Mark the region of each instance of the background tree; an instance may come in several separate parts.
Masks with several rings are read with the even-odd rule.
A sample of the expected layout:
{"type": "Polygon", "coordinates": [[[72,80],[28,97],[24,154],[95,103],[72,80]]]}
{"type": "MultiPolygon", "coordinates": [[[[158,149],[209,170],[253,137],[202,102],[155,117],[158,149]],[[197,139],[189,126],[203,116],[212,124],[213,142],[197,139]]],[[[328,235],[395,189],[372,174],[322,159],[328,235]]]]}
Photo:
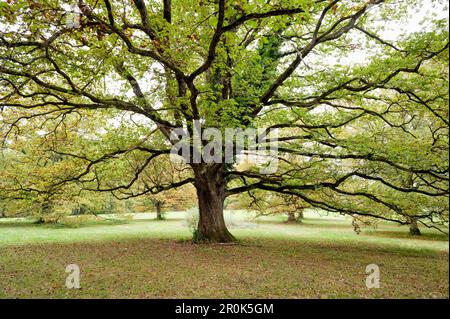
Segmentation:
{"type": "Polygon", "coordinates": [[[156,219],[161,220],[165,219],[164,214],[166,209],[177,211],[182,211],[193,207],[196,205],[195,194],[195,189],[193,189],[192,185],[184,185],[184,186],[174,189],[169,190],[158,194],[152,195],[148,195],[143,199],[151,202],[151,207],[156,213],[156,219]]]}
{"type": "Polygon", "coordinates": [[[254,190],[247,193],[239,194],[237,198],[233,200],[231,206],[235,209],[244,209],[256,212],[256,216],[279,215],[286,215],[287,217],[286,222],[292,223],[293,222],[301,223],[302,219],[304,219],[304,210],[312,207],[297,196],[293,195],[280,194],[275,192],[269,192],[258,190],[254,190]]]}

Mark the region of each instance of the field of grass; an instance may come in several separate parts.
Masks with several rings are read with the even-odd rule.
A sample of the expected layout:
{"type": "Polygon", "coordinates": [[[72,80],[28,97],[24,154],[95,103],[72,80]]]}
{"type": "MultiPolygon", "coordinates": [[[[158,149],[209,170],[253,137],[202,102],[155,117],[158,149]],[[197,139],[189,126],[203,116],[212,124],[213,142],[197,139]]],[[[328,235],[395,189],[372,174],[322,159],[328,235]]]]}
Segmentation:
{"type": "Polygon", "coordinates": [[[325,217],[309,212],[302,224],[285,224],[282,216],[254,219],[242,212],[228,212],[227,217],[232,232],[241,242],[233,245],[219,245],[193,244],[189,242],[190,232],[183,213],[167,213],[167,220],[156,221],[153,214],[136,214],[133,219],[118,220],[111,216],[104,220],[87,222],[76,228],[59,225],[37,225],[23,219],[0,219],[0,298],[449,298],[449,255],[448,237],[431,230],[423,230],[423,237],[409,237],[407,228],[391,224],[381,224],[377,229],[365,228],[359,236],[354,232],[349,220],[329,216],[325,217]],[[66,289],[65,284],[67,264],[78,264],[81,270],[81,289],[66,289]],[[381,288],[369,290],[365,284],[367,264],[379,265],[381,288]]]}

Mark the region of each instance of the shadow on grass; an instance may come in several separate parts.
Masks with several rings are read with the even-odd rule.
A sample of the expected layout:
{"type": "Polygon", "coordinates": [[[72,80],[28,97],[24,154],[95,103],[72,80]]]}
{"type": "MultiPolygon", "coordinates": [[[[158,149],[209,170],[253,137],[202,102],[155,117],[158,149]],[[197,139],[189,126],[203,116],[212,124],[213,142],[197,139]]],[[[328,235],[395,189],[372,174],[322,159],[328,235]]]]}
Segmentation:
{"type": "MultiPolygon", "coordinates": [[[[425,228],[421,229],[422,233],[420,236],[416,236],[410,235],[407,227],[403,225],[403,228],[399,229],[400,226],[396,224],[380,223],[376,227],[370,226],[363,226],[362,230],[362,234],[377,237],[404,239],[433,240],[432,241],[449,241],[449,235],[425,228]]],[[[274,225],[281,225],[291,227],[301,227],[317,229],[351,230],[352,228],[350,221],[343,220],[323,219],[305,218],[300,222],[288,223],[285,221],[268,220],[258,221],[259,224],[274,225]]]]}
{"type": "Polygon", "coordinates": [[[327,229],[325,228],[334,229],[340,228],[345,229],[350,229],[351,225],[350,221],[342,220],[324,219],[320,219],[306,218],[301,220],[301,222],[288,222],[285,220],[260,220],[256,219],[256,220],[251,219],[251,221],[262,225],[264,224],[269,225],[279,225],[297,227],[295,226],[301,227],[316,228],[327,229]]]}
{"type": "Polygon", "coordinates": [[[74,224],[61,222],[54,223],[42,224],[41,226],[45,228],[51,228],[60,229],[69,228],[67,229],[73,228],[94,227],[99,226],[120,225],[128,224],[132,221],[124,219],[123,219],[98,219],[100,220],[88,221],[84,221],[77,223],[74,224]]]}
{"type": "Polygon", "coordinates": [[[33,220],[9,221],[4,221],[0,222],[0,228],[25,228],[23,227],[32,228],[57,228],[55,229],[64,228],[74,228],[87,227],[107,225],[114,225],[125,224],[130,223],[130,220],[122,219],[99,219],[97,220],[82,221],[73,224],[61,222],[35,223],[37,222],[33,220]]]}
{"type": "Polygon", "coordinates": [[[94,220],[87,220],[72,224],[63,222],[36,223],[33,219],[15,220],[10,221],[6,220],[0,220],[0,228],[25,228],[23,227],[32,228],[55,228],[55,229],[92,227],[97,226],[120,225],[134,223],[144,223],[153,222],[157,223],[174,222],[181,222],[185,220],[182,218],[168,218],[163,220],[159,220],[155,218],[137,219],[132,219],[132,220],[124,218],[101,218],[94,220]]]}
{"type": "Polygon", "coordinates": [[[30,220],[24,220],[22,221],[0,221],[0,228],[4,228],[19,227],[23,228],[24,227],[38,227],[40,226],[34,223],[30,220]]]}
{"type": "Polygon", "coordinates": [[[162,219],[152,218],[147,218],[145,219],[134,219],[133,222],[139,222],[143,221],[148,222],[172,222],[183,221],[186,219],[182,218],[166,218],[162,219]]]}
{"type": "Polygon", "coordinates": [[[365,235],[379,237],[389,238],[408,239],[426,240],[441,241],[449,241],[449,236],[445,234],[441,233],[432,233],[424,232],[419,236],[410,235],[408,231],[400,231],[380,230],[363,230],[363,234],[365,235]]]}

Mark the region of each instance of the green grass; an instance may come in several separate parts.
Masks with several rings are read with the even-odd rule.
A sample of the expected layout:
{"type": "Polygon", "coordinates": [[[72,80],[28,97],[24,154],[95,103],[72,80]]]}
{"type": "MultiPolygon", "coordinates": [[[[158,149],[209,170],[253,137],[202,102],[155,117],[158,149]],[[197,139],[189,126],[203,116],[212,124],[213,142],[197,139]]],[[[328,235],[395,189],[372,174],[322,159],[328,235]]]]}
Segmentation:
{"type": "Polygon", "coordinates": [[[408,236],[408,229],[391,224],[380,224],[377,229],[366,228],[358,235],[354,233],[349,220],[332,216],[324,217],[309,211],[303,224],[285,224],[282,216],[253,219],[251,214],[228,212],[227,216],[232,233],[241,240],[238,245],[194,245],[188,241],[191,235],[182,213],[168,213],[166,221],[156,221],[153,214],[136,214],[134,220],[119,220],[113,216],[107,216],[107,220],[89,221],[76,228],[57,225],[36,225],[27,220],[17,219],[0,219],[0,298],[236,298],[448,298],[448,236],[424,228],[422,237],[408,236]],[[81,267],[81,290],[70,290],[65,287],[65,266],[73,262],[81,267]],[[381,289],[368,289],[365,285],[365,266],[372,263],[377,264],[381,272],[381,289]]]}

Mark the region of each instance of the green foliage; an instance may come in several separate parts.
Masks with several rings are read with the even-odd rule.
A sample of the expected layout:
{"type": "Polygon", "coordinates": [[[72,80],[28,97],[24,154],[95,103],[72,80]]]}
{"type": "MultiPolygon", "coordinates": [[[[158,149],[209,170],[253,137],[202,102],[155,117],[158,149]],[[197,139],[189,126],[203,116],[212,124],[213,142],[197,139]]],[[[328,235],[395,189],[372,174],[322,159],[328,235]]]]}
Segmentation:
{"type": "MultiPolygon", "coordinates": [[[[219,175],[227,189],[227,195],[262,190],[278,200],[288,197],[304,204],[343,214],[394,220],[402,224],[416,216],[422,222],[445,227],[448,222],[448,19],[431,15],[420,21],[418,33],[396,28],[417,18],[415,11],[424,1],[393,2],[389,1],[297,1],[287,0],[265,1],[172,1],[169,9],[160,1],[143,1],[141,5],[90,0],[78,1],[78,26],[70,29],[66,23],[71,14],[66,1],[47,0],[41,1],[16,0],[0,3],[0,118],[3,156],[0,160],[0,195],[2,209],[8,215],[62,216],[81,208],[93,213],[124,213],[143,205],[138,200],[119,203],[115,198],[128,199],[144,196],[163,202],[166,208],[175,206],[173,198],[182,197],[184,192],[169,192],[193,182],[195,175],[207,175],[217,168],[203,163],[197,166],[174,160],[167,154],[171,147],[170,130],[176,127],[190,127],[193,119],[199,120],[204,127],[232,128],[271,127],[279,129],[279,170],[269,176],[260,175],[254,162],[239,170],[239,163],[229,163],[219,175]]],[[[432,13],[449,10],[445,1],[432,0],[432,13]]],[[[185,197],[190,198],[181,209],[186,209],[195,196],[191,188],[185,197]]]]}

